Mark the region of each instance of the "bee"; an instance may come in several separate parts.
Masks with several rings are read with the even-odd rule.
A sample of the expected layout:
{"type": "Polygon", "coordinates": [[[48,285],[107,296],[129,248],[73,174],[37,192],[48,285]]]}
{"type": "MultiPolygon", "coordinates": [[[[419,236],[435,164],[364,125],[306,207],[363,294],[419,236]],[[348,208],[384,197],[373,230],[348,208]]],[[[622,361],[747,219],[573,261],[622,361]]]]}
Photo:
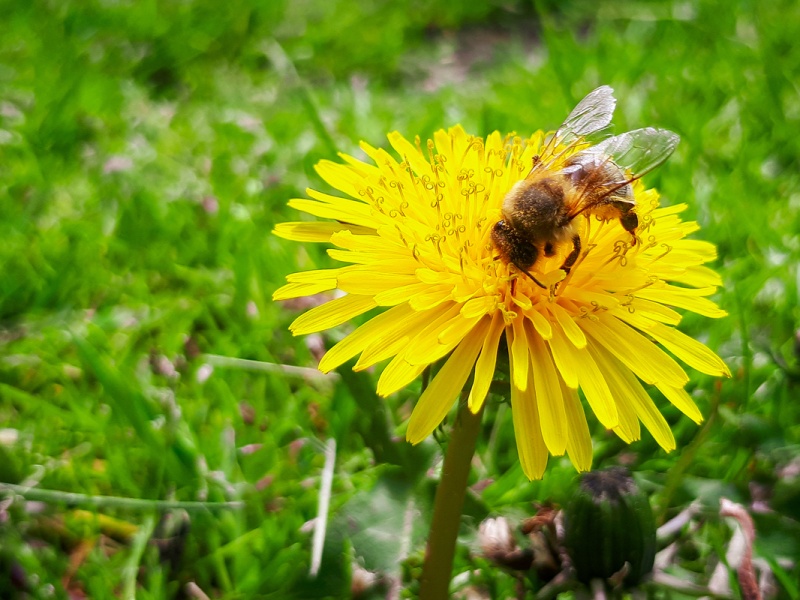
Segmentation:
{"type": "Polygon", "coordinates": [[[598,132],[609,126],[616,104],[612,88],[604,85],[589,93],[573,110],[551,138],[540,154],[534,157],[531,172],[508,192],[502,204],[502,219],[493,226],[491,238],[499,258],[512,265],[542,288],[547,288],[532,273],[541,257],[553,257],[559,244],[571,243],[572,247],[561,268],[567,275],[580,255],[582,244],[575,222],[577,215],[593,215],[605,221],[618,219],[624,230],[632,235],[632,245],[636,244],[636,233],[639,223],[633,192],[632,183],[664,162],[673,152],[679,141],[679,135],[666,130],[649,127],[610,137],[597,144],[575,152],[576,148],[585,144],[585,137],[598,132]]]}

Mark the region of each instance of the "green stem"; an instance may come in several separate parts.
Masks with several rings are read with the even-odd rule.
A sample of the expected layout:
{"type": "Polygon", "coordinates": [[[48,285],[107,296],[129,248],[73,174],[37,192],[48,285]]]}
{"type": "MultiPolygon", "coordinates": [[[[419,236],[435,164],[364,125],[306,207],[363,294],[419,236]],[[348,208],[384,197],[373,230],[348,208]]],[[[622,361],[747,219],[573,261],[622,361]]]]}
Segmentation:
{"type": "Polygon", "coordinates": [[[675,465],[670,470],[660,499],[661,505],[657,515],[656,523],[660,525],[664,523],[667,511],[671,507],[672,497],[680,484],[685,471],[692,464],[696,454],[708,437],[717,419],[720,400],[720,395],[717,391],[712,397],[711,406],[708,419],[689,445],[683,452],[675,465]]]}
{"type": "Polygon", "coordinates": [[[137,577],[145,550],[155,528],[156,520],[154,515],[152,514],[146,516],[141,526],[135,535],[132,544],[130,556],[125,562],[122,571],[123,588],[122,593],[122,597],[126,600],[135,600],[137,589],[137,577]]]}
{"type": "Polygon", "coordinates": [[[462,394],[459,404],[458,414],[452,430],[445,457],[440,481],[436,492],[432,522],[422,574],[420,593],[420,600],[436,600],[449,598],[449,588],[457,538],[471,464],[480,427],[482,409],[474,415],[467,406],[466,395],[462,394]]]}
{"type": "Polygon", "coordinates": [[[151,511],[163,511],[179,509],[190,511],[237,510],[244,508],[244,501],[217,502],[175,501],[142,499],[110,496],[98,496],[36,488],[20,485],[4,483],[0,483],[0,498],[12,493],[21,496],[27,500],[32,500],[78,506],[87,506],[101,508],[116,508],[151,511]]]}

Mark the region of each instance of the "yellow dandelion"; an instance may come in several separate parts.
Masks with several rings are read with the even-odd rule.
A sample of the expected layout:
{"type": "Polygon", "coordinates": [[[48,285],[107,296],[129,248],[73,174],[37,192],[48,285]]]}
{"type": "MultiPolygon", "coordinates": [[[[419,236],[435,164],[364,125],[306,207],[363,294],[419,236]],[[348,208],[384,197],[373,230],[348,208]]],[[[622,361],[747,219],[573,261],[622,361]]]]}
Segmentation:
{"type": "Polygon", "coordinates": [[[530,276],[500,256],[491,232],[504,217],[503,201],[537,162],[561,168],[570,157],[587,149],[579,130],[555,140],[539,131],[527,140],[494,132],[485,139],[467,134],[461,126],[436,132],[425,148],[394,132],[387,137],[396,155],[363,142],[360,147],[372,163],[341,154],[344,164],[324,160],[315,167],[322,178],[346,198],[308,190],[309,199],[292,199],[289,206],[329,222],[306,221],[278,224],[274,233],[291,241],[332,243],[328,255],[348,266],[290,274],[273,299],[284,300],[337,289],[345,294],[299,316],[290,327],[295,336],[330,329],[375,309],[376,314],[329,350],[318,366],[325,373],[358,355],[356,371],[390,359],[379,378],[376,391],[384,397],[413,382],[427,366],[448,357],[418,400],[408,424],[407,440],[419,444],[441,423],[473,372],[468,404],[473,413],[481,409],[494,376],[497,356],[504,337],[509,357],[512,414],[518,451],[525,475],[541,479],[549,456],[567,455],[580,472],[591,469],[592,443],[579,390],[601,423],[628,443],[639,439],[641,422],[667,452],[675,447],[674,435],[642,384],[655,385],[672,404],[697,423],[703,417],[684,387],[689,378],[675,358],[699,371],[716,376],[729,374],[726,364],[707,347],[675,329],[681,318],[675,307],[715,318],[726,315],[708,298],[721,283],[720,276],[702,264],[717,258],[714,244],[685,238],[699,226],[679,219],[686,204],[660,208],[658,193],[636,181],[631,185],[638,221],[636,242],[618,219],[587,210],[571,219],[571,232],[581,238],[580,251],[570,270],[563,267],[574,246],[569,240],[555,244],[531,266],[530,276]]]}

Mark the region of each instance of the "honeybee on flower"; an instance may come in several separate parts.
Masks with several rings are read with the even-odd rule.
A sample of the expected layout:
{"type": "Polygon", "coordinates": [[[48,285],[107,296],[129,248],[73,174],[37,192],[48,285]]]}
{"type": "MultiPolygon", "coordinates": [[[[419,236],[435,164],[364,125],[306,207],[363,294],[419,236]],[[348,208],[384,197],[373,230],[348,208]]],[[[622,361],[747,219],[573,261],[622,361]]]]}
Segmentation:
{"type": "Polygon", "coordinates": [[[632,184],[667,159],[679,142],[679,136],[669,131],[649,127],[624,133],[577,152],[570,152],[583,145],[584,137],[603,129],[609,125],[616,104],[611,87],[603,86],[588,94],[574,109],[548,142],[541,155],[534,156],[532,169],[526,177],[517,183],[505,197],[502,206],[504,219],[496,223],[492,231],[492,240],[500,255],[541,287],[546,288],[529,270],[535,267],[538,256],[553,256],[557,244],[568,241],[573,245],[561,268],[567,275],[580,256],[582,239],[575,229],[575,218],[582,214],[606,220],[617,218],[625,230],[633,234],[631,245],[637,242],[636,231],[639,225],[632,184]]]}

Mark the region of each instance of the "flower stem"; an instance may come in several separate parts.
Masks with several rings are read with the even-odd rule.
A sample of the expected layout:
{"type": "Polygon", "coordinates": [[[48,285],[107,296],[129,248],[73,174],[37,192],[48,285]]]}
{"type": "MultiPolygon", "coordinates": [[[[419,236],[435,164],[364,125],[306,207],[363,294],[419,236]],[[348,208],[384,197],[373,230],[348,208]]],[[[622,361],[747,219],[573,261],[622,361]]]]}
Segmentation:
{"type": "Polygon", "coordinates": [[[433,516],[422,574],[420,593],[420,600],[436,600],[449,598],[449,588],[457,538],[470,468],[480,427],[482,409],[474,415],[467,406],[466,395],[462,395],[456,420],[452,430],[444,460],[441,477],[436,493],[433,516]]]}
{"type": "Polygon", "coordinates": [[[84,506],[100,508],[116,508],[133,510],[160,511],[183,509],[190,511],[238,510],[244,508],[244,502],[239,501],[217,502],[183,501],[154,500],[109,496],[98,496],[44,489],[22,485],[4,483],[0,483],[0,498],[10,494],[17,494],[26,499],[51,503],[58,503],[76,506],[84,506]]]}

